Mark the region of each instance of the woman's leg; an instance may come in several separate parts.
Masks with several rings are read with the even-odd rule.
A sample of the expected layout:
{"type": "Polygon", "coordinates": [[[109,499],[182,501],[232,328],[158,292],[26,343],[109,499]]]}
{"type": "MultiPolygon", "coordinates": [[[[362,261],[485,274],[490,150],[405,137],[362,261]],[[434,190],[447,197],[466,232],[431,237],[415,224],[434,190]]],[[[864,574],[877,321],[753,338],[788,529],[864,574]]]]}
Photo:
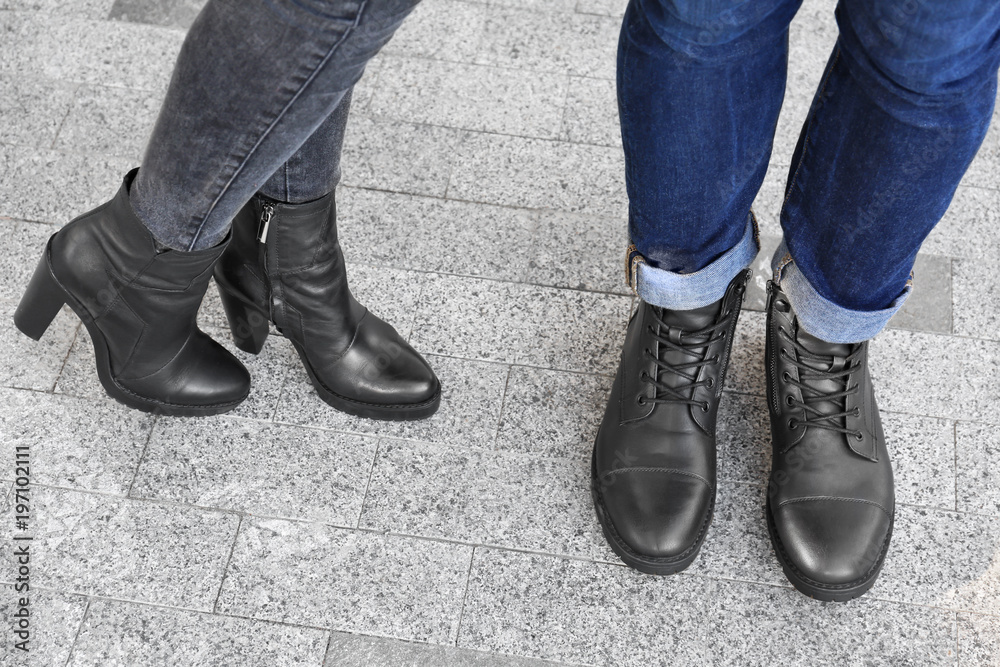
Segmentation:
{"type": "Polygon", "coordinates": [[[419,0],[210,0],[194,23],[181,50],[168,92],[130,196],[137,215],[160,243],[182,251],[212,247],[223,239],[236,212],[280,169],[327,120],[361,76],[369,59],[384,45],[419,0]]]}

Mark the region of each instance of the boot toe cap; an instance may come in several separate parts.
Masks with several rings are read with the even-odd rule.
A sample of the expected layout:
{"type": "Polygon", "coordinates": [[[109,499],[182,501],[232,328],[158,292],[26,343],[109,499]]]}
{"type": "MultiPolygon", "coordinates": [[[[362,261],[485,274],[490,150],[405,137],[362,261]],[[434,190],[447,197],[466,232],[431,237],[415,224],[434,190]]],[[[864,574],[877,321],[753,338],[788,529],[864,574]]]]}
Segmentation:
{"type": "Polygon", "coordinates": [[[602,493],[604,508],[621,540],[635,553],[645,558],[666,559],[683,557],[700,543],[713,506],[714,490],[704,479],[675,472],[652,470],[623,470],[604,475],[602,481],[602,493]]]}
{"type": "Polygon", "coordinates": [[[824,585],[841,585],[857,582],[868,577],[884,557],[886,543],[891,527],[891,516],[880,505],[853,499],[824,498],[799,501],[780,505],[773,514],[774,526],[787,559],[803,577],[824,585]]]}

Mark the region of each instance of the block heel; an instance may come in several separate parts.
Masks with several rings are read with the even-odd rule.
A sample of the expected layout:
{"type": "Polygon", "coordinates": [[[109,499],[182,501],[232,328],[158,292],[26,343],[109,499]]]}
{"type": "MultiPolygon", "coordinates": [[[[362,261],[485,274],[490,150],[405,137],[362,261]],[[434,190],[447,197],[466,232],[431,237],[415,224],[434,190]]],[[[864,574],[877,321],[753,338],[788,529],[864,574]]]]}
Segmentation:
{"type": "Polygon", "coordinates": [[[23,333],[36,341],[40,339],[66,301],[65,293],[53,276],[48,261],[48,249],[46,249],[14,314],[14,325],[23,333]]]}
{"type": "Polygon", "coordinates": [[[249,304],[224,289],[221,285],[217,285],[221,299],[235,344],[242,351],[256,355],[260,353],[269,333],[269,318],[267,314],[255,306],[249,304]]]}

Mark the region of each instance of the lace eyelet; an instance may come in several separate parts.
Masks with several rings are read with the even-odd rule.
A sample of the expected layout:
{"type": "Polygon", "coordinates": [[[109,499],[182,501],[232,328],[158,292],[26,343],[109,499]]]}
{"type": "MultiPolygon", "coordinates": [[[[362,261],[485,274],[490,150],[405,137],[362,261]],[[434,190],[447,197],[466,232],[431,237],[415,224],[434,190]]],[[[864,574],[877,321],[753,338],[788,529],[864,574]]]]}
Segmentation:
{"type": "Polygon", "coordinates": [[[790,374],[786,371],[783,371],[781,377],[782,381],[786,383],[790,382],[791,378],[790,374]]]}
{"type": "Polygon", "coordinates": [[[787,395],[785,401],[786,405],[791,406],[793,405],[793,398],[791,395],[787,395]]]}
{"type": "Polygon", "coordinates": [[[644,371],[640,374],[640,379],[643,380],[649,379],[651,377],[648,372],[644,371]]]}
{"type": "Polygon", "coordinates": [[[701,405],[702,412],[706,413],[709,412],[710,406],[708,402],[703,402],[702,407],[701,405]]]}
{"type": "Polygon", "coordinates": [[[720,355],[717,354],[713,356],[711,360],[713,364],[718,364],[720,360],[720,355]]]}
{"type": "Polygon", "coordinates": [[[856,440],[861,441],[864,439],[863,432],[859,431],[854,434],[856,440]]]}
{"type": "Polygon", "coordinates": [[[715,382],[714,377],[709,377],[707,380],[707,387],[710,388],[714,387],[715,382]]]}
{"type": "Polygon", "coordinates": [[[780,348],[779,353],[779,357],[784,358],[788,358],[787,350],[784,348],[780,348]]]}
{"type": "Polygon", "coordinates": [[[642,406],[646,405],[646,403],[645,396],[641,394],[637,396],[636,401],[638,405],[642,406]]]}
{"type": "Polygon", "coordinates": [[[798,424],[797,420],[793,419],[789,419],[787,422],[787,427],[791,430],[797,430],[798,424]]]}
{"type": "Polygon", "coordinates": [[[855,407],[853,413],[855,417],[859,417],[860,415],[860,409],[859,407],[855,407]]]}

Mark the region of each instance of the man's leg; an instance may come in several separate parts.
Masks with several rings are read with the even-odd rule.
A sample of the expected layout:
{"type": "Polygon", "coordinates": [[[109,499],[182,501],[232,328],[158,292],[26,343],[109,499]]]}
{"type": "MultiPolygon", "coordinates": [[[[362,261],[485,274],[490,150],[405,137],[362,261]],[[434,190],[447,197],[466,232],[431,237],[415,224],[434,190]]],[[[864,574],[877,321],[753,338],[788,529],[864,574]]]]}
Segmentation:
{"type": "Polygon", "coordinates": [[[867,366],[867,341],[884,327],[911,291],[908,278],[919,246],[947,208],[957,185],[985,135],[996,97],[996,73],[1000,55],[1000,4],[975,0],[842,0],[836,12],[841,33],[802,132],[791,167],[782,215],[784,243],[774,255],[775,283],[769,286],[767,366],[774,457],[767,512],[771,537],[786,574],[799,590],[823,600],[847,600],[871,588],[884,560],[892,530],[894,499],[892,472],[867,366]]]}
{"type": "Polygon", "coordinates": [[[642,301],[630,322],[612,395],[594,447],[592,487],[597,514],[610,545],[627,564],[646,572],[669,575],[693,562],[711,520],[715,496],[715,420],[731,343],[747,277],[746,268],[758,253],[757,230],[749,209],[764,176],[785,84],[788,26],[800,0],[632,0],[626,12],[619,43],[618,92],[630,209],[629,279],[642,301]]]}

